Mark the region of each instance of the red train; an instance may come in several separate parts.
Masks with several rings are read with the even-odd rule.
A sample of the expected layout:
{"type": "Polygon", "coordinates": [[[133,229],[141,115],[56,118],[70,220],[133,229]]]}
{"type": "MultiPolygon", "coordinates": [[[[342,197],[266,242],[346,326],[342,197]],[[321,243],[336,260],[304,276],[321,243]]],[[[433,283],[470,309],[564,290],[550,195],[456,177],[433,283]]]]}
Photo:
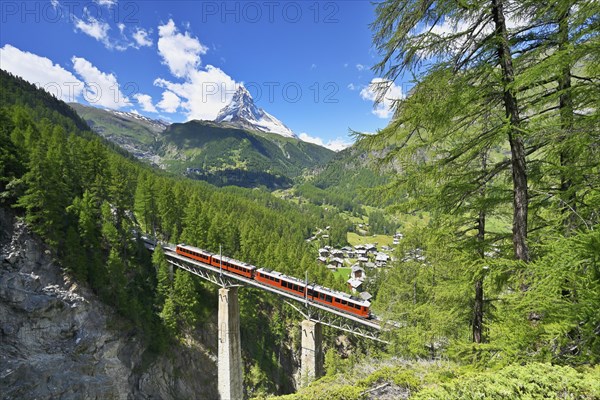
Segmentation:
{"type": "Polygon", "coordinates": [[[370,318],[370,302],[345,293],[332,290],[318,285],[308,284],[296,278],[288,276],[278,272],[263,268],[259,268],[241,261],[225,257],[220,257],[205,250],[179,243],[176,248],[177,254],[196,260],[214,267],[252,279],[263,284],[271,286],[304,299],[343,311],[364,318],[370,318]]]}

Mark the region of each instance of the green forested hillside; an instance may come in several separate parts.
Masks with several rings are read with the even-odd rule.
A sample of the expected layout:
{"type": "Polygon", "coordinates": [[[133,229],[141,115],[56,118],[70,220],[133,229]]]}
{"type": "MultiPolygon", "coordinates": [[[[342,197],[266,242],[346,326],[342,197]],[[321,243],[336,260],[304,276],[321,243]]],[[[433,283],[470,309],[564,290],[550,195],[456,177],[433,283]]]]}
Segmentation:
{"type": "Polygon", "coordinates": [[[388,195],[382,196],[381,188],[391,181],[392,169],[387,166],[380,169],[380,161],[386,151],[372,152],[362,147],[359,142],[352,146],[339,152],[326,164],[313,170],[313,174],[309,175],[304,180],[294,187],[295,194],[304,198],[315,204],[328,204],[336,206],[340,211],[351,211],[363,213],[362,206],[367,205],[378,207],[383,207],[391,204],[388,195]]]}
{"type": "MultiPolygon", "coordinates": [[[[265,191],[234,188],[218,189],[206,183],[165,175],[123,154],[91,132],[69,107],[31,84],[0,70],[0,87],[11,88],[10,96],[0,97],[0,197],[2,207],[14,207],[25,220],[28,226],[48,243],[67,272],[81,282],[87,282],[105,302],[111,305],[130,321],[133,329],[146,332],[145,338],[153,343],[153,351],[160,351],[162,344],[188,333],[193,334],[210,315],[216,303],[214,288],[200,283],[188,273],[177,272],[173,283],[168,278],[167,266],[157,250],[153,263],[139,238],[145,230],[171,242],[183,241],[217,252],[223,245],[223,254],[298,276],[309,271],[309,279],[334,287],[342,287],[329,272],[317,265],[305,240],[315,227],[332,224],[332,217],[311,206],[299,207],[277,199],[265,191]]],[[[247,384],[286,391],[290,390],[289,378],[280,373],[282,367],[275,362],[286,350],[280,343],[291,340],[286,325],[295,318],[288,309],[268,295],[249,289],[241,292],[242,334],[255,339],[244,343],[244,356],[248,366],[255,365],[266,380],[247,384]]]]}
{"type": "Polygon", "coordinates": [[[94,131],[141,158],[162,166],[169,171],[209,182],[219,186],[233,185],[245,187],[254,187],[265,186],[269,188],[286,187],[291,186],[292,180],[302,174],[303,169],[324,165],[336,154],[329,149],[299,140],[269,133],[255,132],[224,126],[220,124],[207,121],[192,121],[185,123],[178,123],[168,126],[159,122],[124,115],[117,112],[75,104],[71,104],[77,113],[88,122],[94,131]]]}
{"type": "Polygon", "coordinates": [[[199,176],[213,179],[217,183],[220,178],[224,184],[235,184],[241,186],[275,185],[289,186],[291,179],[300,175],[303,169],[326,163],[334,154],[331,150],[292,138],[286,138],[279,135],[259,132],[252,132],[220,125],[209,121],[192,121],[182,124],[173,124],[164,132],[163,139],[164,146],[162,156],[171,171],[185,172],[186,168],[194,168],[199,170],[199,176]],[[258,182],[249,185],[245,185],[246,176],[251,179],[253,173],[257,176],[258,182]],[[258,174],[263,174],[263,182],[261,182],[258,174]],[[273,180],[270,185],[268,179],[273,180]]]}

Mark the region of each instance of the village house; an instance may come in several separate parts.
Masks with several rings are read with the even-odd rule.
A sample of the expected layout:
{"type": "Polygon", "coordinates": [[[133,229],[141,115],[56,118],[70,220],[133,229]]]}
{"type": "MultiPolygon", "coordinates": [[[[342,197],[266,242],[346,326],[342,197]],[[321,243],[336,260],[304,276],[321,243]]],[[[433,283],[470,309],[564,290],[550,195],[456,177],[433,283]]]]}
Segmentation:
{"type": "Polygon", "coordinates": [[[375,264],[379,267],[384,267],[386,266],[389,259],[389,257],[387,254],[383,253],[378,253],[375,258],[375,264]]]}
{"type": "Polygon", "coordinates": [[[365,274],[365,270],[359,265],[358,264],[354,264],[351,268],[351,278],[359,279],[364,280],[366,276],[365,274]]]}
{"type": "Polygon", "coordinates": [[[343,258],[344,256],[344,252],[342,250],[336,249],[332,249],[330,253],[333,257],[343,258]]]}
{"type": "Polygon", "coordinates": [[[366,277],[364,269],[357,264],[352,266],[351,271],[350,278],[347,282],[351,290],[355,292],[362,292],[363,288],[362,284],[366,277]]]}
{"type": "Polygon", "coordinates": [[[328,249],[324,248],[321,248],[318,250],[320,258],[321,257],[329,257],[330,253],[328,249]]]}
{"type": "Polygon", "coordinates": [[[344,260],[343,259],[338,257],[333,257],[335,258],[330,259],[330,264],[334,265],[339,268],[339,267],[343,267],[344,260]]]}
{"type": "Polygon", "coordinates": [[[363,249],[360,249],[356,251],[356,256],[360,258],[363,257],[367,258],[367,250],[363,249]]]}
{"type": "Polygon", "coordinates": [[[377,251],[377,246],[374,244],[367,244],[366,246],[365,244],[365,249],[367,252],[368,253],[375,254],[377,251]]]}
{"type": "Polygon", "coordinates": [[[362,283],[364,283],[360,280],[352,278],[350,278],[347,282],[349,286],[350,289],[354,292],[360,292],[363,290],[362,287],[362,283]]]}

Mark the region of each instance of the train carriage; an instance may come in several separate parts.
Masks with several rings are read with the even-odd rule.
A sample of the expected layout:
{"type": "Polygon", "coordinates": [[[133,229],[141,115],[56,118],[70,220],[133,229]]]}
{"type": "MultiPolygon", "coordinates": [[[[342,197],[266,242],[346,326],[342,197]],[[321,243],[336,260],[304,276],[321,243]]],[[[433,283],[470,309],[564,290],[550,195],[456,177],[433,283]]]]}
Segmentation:
{"type": "Polygon", "coordinates": [[[204,250],[191,246],[183,244],[179,244],[176,248],[176,253],[183,256],[188,257],[193,259],[207,264],[211,264],[211,259],[213,254],[204,250]]]}
{"type": "Polygon", "coordinates": [[[293,277],[287,276],[281,273],[263,268],[261,268],[256,271],[255,280],[299,296],[304,297],[305,293],[305,282],[293,277]]]}
{"type": "Polygon", "coordinates": [[[211,265],[217,268],[221,268],[224,270],[252,279],[255,271],[256,267],[238,260],[232,259],[228,257],[216,255],[213,255],[211,265]]]}
{"type": "Polygon", "coordinates": [[[357,315],[364,318],[370,318],[370,302],[350,295],[342,292],[334,291],[330,289],[315,285],[307,287],[307,296],[309,300],[339,309],[349,313],[357,315]]]}

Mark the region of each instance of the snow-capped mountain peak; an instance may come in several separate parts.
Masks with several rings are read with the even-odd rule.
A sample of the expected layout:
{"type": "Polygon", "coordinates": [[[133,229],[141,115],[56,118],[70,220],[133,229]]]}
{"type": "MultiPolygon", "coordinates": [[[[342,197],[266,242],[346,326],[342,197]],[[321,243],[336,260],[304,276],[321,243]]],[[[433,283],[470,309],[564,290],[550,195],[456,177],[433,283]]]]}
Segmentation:
{"type": "Polygon", "coordinates": [[[251,95],[243,85],[240,85],[234,95],[231,101],[228,105],[221,109],[214,122],[226,122],[245,129],[250,129],[265,132],[275,133],[285,137],[289,137],[298,138],[291,130],[275,117],[255,105],[251,95]]]}

